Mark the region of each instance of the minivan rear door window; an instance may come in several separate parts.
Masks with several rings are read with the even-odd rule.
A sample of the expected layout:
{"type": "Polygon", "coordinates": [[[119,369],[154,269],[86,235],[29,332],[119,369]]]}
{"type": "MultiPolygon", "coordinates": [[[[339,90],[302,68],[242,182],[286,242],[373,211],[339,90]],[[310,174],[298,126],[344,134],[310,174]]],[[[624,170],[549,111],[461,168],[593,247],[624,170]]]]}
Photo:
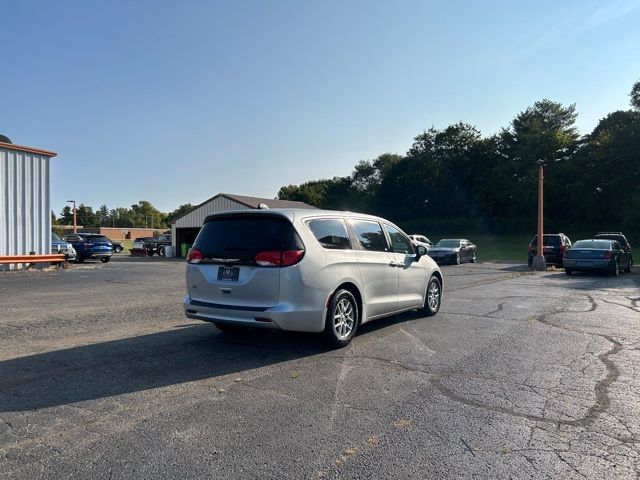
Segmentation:
{"type": "Polygon", "coordinates": [[[353,220],[352,225],[353,229],[360,244],[364,250],[388,252],[389,248],[385,236],[379,223],[373,221],[357,220],[353,220]]]}

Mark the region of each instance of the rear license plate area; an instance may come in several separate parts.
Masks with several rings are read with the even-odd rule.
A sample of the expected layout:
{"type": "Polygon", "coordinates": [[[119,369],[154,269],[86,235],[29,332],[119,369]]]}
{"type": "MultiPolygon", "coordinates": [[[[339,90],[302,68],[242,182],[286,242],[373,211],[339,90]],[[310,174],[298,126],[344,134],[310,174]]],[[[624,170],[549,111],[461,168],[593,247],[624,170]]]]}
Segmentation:
{"type": "Polygon", "coordinates": [[[220,266],[218,269],[218,280],[223,281],[237,281],[239,277],[239,267],[232,267],[220,266]]]}
{"type": "Polygon", "coordinates": [[[577,266],[584,267],[592,267],[594,266],[594,262],[588,261],[578,261],[577,264],[577,266]]]}

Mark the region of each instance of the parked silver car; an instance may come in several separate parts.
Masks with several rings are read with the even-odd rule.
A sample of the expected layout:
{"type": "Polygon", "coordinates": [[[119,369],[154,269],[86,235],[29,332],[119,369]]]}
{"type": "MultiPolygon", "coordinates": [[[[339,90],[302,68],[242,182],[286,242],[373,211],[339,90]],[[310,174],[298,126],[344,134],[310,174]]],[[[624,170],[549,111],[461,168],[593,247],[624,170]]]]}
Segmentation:
{"type": "Polygon", "coordinates": [[[422,246],[415,247],[405,233],[395,225],[381,218],[362,214],[316,210],[274,210],[219,213],[207,217],[187,257],[186,279],[187,293],[183,301],[186,317],[212,322],[225,332],[248,326],[307,332],[323,332],[329,342],[336,346],[345,346],[350,342],[359,324],[416,308],[428,316],[437,314],[442,300],[443,282],[441,271],[422,246]]]}
{"type": "Polygon", "coordinates": [[[51,249],[51,254],[64,254],[66,261],[74,261],[76,258],[76,252],[72,245],[69,243],[60,239],[58,235],[54,232],[52,232],[51,249]]]}
{"type": "Polygon", "coordinates": [[[411,234],[413,235],[409,235],[409,237],[414,243],[414,245],[424,245],[427,250],[427,254],[429,251],[433,246],[433,242],[430,241],[426,236],[417,234],[411,234]]]}

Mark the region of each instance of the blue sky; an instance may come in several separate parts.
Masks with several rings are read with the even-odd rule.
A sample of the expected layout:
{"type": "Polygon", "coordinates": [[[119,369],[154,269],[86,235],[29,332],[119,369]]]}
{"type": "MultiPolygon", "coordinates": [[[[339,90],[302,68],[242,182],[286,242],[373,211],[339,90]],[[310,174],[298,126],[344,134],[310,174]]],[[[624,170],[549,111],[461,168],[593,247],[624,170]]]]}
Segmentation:
{"type": "Polygon", "coordinates": [[[128,206],[144,198],[166,212],[185,202],[198,203],[219,192],[274,197],[282,185],[347,174],[360,159],[371,159],[384,152],[405,153],[415,136],[428,127],[442,128],[461,120],[477,125],[484,134],[495,133],[521,111],[543,97],[577,106],[579,131],[586,133],[609,111],[628,108],[628,93],[640,74],[640,1],[491,2],[365,1],[111,1],[107,2],[3,0],[0,37],[4,67],[0,79],[2,114],[0,131],[19,144],[50,149],[60,153],[52,162],[52,204],[56,214],[70,198],[89,205],[128,206]]]}

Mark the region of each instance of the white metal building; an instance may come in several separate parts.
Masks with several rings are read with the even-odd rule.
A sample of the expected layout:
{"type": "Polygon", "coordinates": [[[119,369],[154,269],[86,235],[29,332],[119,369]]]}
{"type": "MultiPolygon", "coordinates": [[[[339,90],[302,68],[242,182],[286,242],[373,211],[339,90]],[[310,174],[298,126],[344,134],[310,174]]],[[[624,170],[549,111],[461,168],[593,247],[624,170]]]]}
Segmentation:
{"type": "Polygon", "coordinates": [[[298,208],[313,209],[317,208],[302,202],[261,198],[230,194],[220,193],[202,203],[196,207],[190,212],[174,220],[171,225],[172,237],[172,244],[177,256],[185,256],[185,250],[189,248],[193,243],[206,217],[210,214],[227,211],[257,209],[263,204],[270,208],[298,208]]]}
{"type": "Polygon", "coordinates": [[[51,244],[50,170],[50,159],[57,154],[53,152],[4,142],[0,142],[0,256],[9,255],[50,254],[51,244]]]}

